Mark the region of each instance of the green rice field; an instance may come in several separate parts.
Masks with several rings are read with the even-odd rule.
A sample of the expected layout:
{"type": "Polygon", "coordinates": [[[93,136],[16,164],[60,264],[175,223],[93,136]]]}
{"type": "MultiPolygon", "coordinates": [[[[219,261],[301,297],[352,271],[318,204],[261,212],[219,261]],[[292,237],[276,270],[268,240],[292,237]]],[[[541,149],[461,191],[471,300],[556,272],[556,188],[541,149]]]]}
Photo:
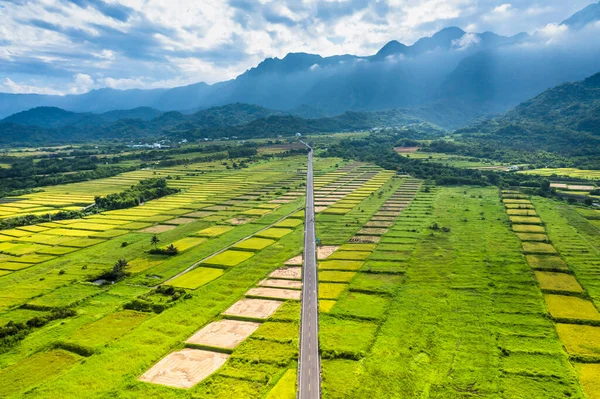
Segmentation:
{"type": "MultiPolygon", "coordinates": [[[[271,157],[249,161],[244,168],[230,168],[215,161],[135,170],[105,179],[44,187],[45,191],[22,195],[0,204],[0,218],[88,206],[98,196],[120,191],[146,178],[170,176],[167,184],[181,191],[134,207],[103,212],[74,220],[45,220],[39,224],[0,230],[0,326],[6,335],[0,346],[0,397],[13,398],[296,398],[302,282],[306,156],[280,156],[276,146],[266,151],[271,157]],[[122,276],[114,282],[107,280],[118,260],[126,260],[122,276]],[[173,244],[178,250],[175,255],[159,251],[173,244]]],[[[495,187],[442,187],[361,162],[319,157],[314,159],[317,238],[320,244],[318,261],[319,341],[323,398],[522,399],[597,398],[600,357],[600,213],[594,209],[495,187]]],[[[418,153],[409,154],[460,167],[501,167],[482,160],[418,153]]]]}

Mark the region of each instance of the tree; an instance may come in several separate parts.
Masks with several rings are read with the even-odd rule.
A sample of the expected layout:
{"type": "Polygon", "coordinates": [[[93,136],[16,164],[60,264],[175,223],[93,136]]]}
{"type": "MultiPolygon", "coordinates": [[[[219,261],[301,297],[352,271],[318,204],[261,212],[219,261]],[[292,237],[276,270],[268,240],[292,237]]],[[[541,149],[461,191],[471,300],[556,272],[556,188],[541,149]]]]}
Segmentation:
{"type": "Polygon", "coordinates": [[[151,239],[151,243],[154,247],[156,250],[157,245],[160,241],[160,239],[156,236],[158,235],[153,235],[151,239]]]}
{"type": "Polygon", "coordinates": [[[124,277],[126,273],[125,272],[125,268],[129,266],[127,260],[120,258],[114,265],[111,274],[112,280],[117,281],[124,277]]]}
{"type": "Polygon", "coordinates": [[[171,255],[177,255],[179,251],[173,244],[169,244],[165,249],[165,253],[171,255]]]}

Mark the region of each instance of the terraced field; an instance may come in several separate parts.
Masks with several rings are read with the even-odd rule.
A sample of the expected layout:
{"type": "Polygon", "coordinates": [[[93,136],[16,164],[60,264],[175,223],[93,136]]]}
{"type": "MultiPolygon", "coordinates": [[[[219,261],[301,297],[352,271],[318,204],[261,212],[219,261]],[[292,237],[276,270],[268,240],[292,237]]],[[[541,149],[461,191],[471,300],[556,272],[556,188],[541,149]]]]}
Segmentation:
{"type": "MultiPolygon", "coordinates": [[[[0,326],[5,326],[0,357],[0,397],[28,397],[295,398],[296,392],[302,280],[305,156],[293,156],[250,163],[245,169],[227,169],[217,162],[131,172],[112,178],[47,188],[45,192],[16,197],[0,206],[1,217],[84,206],[100,195],[122,190],[147,177],[171,176],[167,183],[183,191],[133,208],[104,212],[76,220],[54,221],[0,231],[0,326]],[[127,260],[126,277],[115,284],[96,281],[120,259],[127,260]],[[164,248],[171,244],[179,248],[176,256],[150,254],[151,248],[164,248]]],[[[600,356],[600,223],[600,212],[497,188],[441,187],[363,163],[316,157],[314,165],[318,271],[319,331],[323,398],[595,398],[599,395],[597,379],[600,356]]]]}

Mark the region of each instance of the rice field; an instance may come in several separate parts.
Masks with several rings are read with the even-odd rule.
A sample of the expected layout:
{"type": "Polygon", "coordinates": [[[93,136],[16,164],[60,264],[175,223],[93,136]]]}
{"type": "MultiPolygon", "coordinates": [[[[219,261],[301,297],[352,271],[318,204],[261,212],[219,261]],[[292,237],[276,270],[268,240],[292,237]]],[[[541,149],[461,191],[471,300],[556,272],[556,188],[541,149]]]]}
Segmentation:
{"type": "MultiPolygon", "coordinates": [[[[260,160],[243,169],[227,169],[218,162],[130,172],[111,178],[47,188],[47,192],[20,196],[6,206],[12,214],[23,214],[32,209],[83,206],[92,197],[118,191],[146,177],[171,176],[168,183],[182,192],[127,209],[104,212],[78,220],[54,221],[0,232],[0,324],[35,322],[59,310],[74,309],[75,314],[31,328],[23,338],[0,352],[0,397],[122,397],[293,398],[296,392],[302,268],[304,156],[260,160]],[[125,276],[119,283],[101,285],[96,279],[110,270],[118,259],[126,259],[125,276]],[[149,250],[174,244],[180,251],[176,256],[152,255],[149,250]]],[[[547,398],[591,398],[599,391],[597,380],[600,285],[600,234],[594,222],[600,219],[598,212],[508,190],[499,197],[497,188],[439,187],[364,163],[320,158],[315,159],[315,201],[319,210],[317,217],[322,398],[458,397],[547,398]]]]}

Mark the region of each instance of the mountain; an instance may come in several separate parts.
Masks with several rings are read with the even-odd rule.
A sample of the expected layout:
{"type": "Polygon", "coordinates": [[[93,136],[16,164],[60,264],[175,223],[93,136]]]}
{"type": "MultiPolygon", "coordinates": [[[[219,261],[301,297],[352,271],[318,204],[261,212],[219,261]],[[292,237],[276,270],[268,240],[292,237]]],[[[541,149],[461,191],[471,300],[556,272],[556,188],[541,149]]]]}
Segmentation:
{"type": "MultiPolygon", "coordinates": [[[[113,123],[90,125],[82,125],[80,121],[88,118],[90,114],[84,113],[77,114],[56,108],[38,108],[12,116],[0,122],[0,144],[33,144],[42,145],[79,142],[93,140],[150,140],[161,138],[197,140],[203,138],[235,137],[240,138],[275,137],[279,135],[291,136],[297,133],[319,133],[361,130],[379,127],[402,127],[410,125],[418,129],[425,128],[429,131],[441,131],[437,127],[428,125],[404,111],[396,109],[373,112],[347,112],[333,117],[305,118],[267,109],[259,106],[247,104],[230,104],[225,106],[211,108],[188,115],[175,111],[166,112],[149,121],[138,119],[123,119],[113,123]],[[9,121],[18,121],[29,125],[13,123],[9,121]],[[70,126],[66,122],[74,122],[70,126]]],[[[98,118],[103,116],[91,114],[98,118]]]]}
{"type": "MultiPolygon", "coordinates": [[[[0,94],[0,117],[39,106],[56,107],[73,112],[99,114],[114,110],[147,107],[160,111],[177,111],[187,115],[192,111],[235,103],[252,104],[281,112],[315,117],[337,115],[347,111],[371,111],[400,108],[415,109],[435,123],[451,129],[479,117],[503,112],[553,86],[582,79],[600,70],[600,42],[581,29],[581,37],[576,36],[577,29],[598,20],[599,3],[587,7],[563,22],[573,36],[570,42],[548,39],[544,30],[532,35],[524,33],[509,37],[489,32],[478,33],[466,32],[458,27],[448,27],[409,46],[393,39],[371,56],[342,55],[323,57],[317,54],[291,53],[282,58],[268,58],[233,79],[213,84],[199,83],[170,89],[134,90],[99,89],[80,95],[55,96],[22,94],[0,94]],[[443,112],[435,113],[435,106],[443,105],[443,112]]],[[[164,115],[164,121],[169,127],[181,120],[190,123],[180,115],[164,115]]],[[[154,114],[132,118],[148,122],[160,115],[154,114]]],[[[96,121],[91,115],[79,122],[85,125],[96,121]]],[[[113,122],[126,119],[118,115],[104,118],[113,122]]]]}
{"type": "Polygon", "coordinates": [[[562,22],[561,25],[568,26],[575,29],[580,29],[589,24],[596,21],[600,20],[600,2],[598,3],[591,4],[562,22]]]}
{"type": "MultiPolygon", "coordinates": [[[[75,125],[95,114],[85,113],[77,113],[68,111],[55,107],[44,107],[42,106],[14,114],[2,120],[3,123],[17,124],[49,128],[58,128],[69,125],[75,125]]],[[[102,120],[98,116],[97,120],[102,120]]]]}
{"type": "MultiPolygon", "coordinates": [[[[593,161],[595,168],[600,166],[598,161],[600,154],[600,72],[582,81],[563,84],[545,91],[539,95],[523,103],[501,116],[455,132],[461,140],[474,142],[478,148],[495,147],[511,148],[516,151],[527,151],[531,152],[546,151],[583,159],[590,167],[593,161]]],[[[577,166],[586,167],[585,163],[581,163],[577,166]]]]}

